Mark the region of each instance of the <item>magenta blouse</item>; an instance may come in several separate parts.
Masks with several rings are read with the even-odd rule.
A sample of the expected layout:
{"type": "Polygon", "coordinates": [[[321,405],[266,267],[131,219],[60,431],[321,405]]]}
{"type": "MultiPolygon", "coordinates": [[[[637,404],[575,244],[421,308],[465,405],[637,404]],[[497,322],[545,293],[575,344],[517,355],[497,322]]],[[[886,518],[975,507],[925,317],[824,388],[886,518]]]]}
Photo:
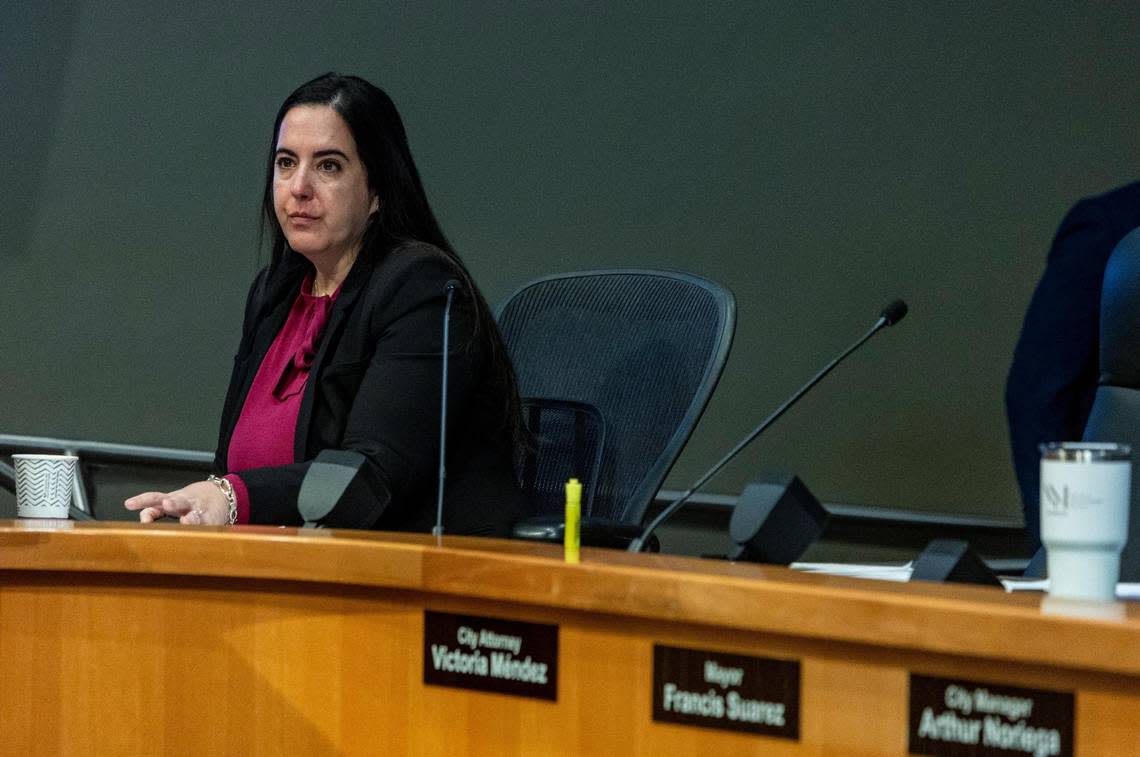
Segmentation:
{"type": "Polygon", "coordinates": [[[237,523],[250,523],[248,490],[238,474],[245,469],[285,465],[294,462],[294,440],[296,424],[304,389],[308,379],[318,341],[340,289],[328,296],[312,296],[312,273],[305,278],[284,324],[266,353],[250,388],[232,435],[228,449],[227,466],[230,473],[225,477],[233,485],[237,506],[237,523]]]}

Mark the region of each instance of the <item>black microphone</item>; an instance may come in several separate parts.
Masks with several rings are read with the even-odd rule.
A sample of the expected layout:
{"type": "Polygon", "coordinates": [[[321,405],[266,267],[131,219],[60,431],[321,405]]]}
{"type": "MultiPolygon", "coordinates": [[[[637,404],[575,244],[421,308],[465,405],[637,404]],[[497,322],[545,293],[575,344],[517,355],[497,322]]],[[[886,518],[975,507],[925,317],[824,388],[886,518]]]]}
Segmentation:
{"type": "Polygon", "coordinates": [[[455,291],[460,285],[456,279],[450,279],[445,283],[446,297],[446,303],[443,317],[442,338],[443,336],[441,382],[441,394],[439,463],[437,499],[437,516],[435,525],[432,530],[433,536],[440,537],[443,533],[443,508],[445,481],[446,432],[449,352],[449,336],[450,312],[455,291]]]}
{"type": "Polygon", "coordinates": [[[880,318],[885,322],[884,325],[891,326],[902,320],[908,314],[908,306],[902,299],[896,299],[883,308],[880,314],[880,318]]]}
{"type": "Polygon", "coordinates": [[[765,419],[679,497],[662,510],[646,527],[640,535],[629,544],[628,552],[641,552],[645,542],[655,529],[677,510],[701,487],[706,483],[740,452],[848,356],[883,328],[896,324],[908,313],[907,303],[900,299],[896,299],[883,308],[877,321],[872,328],[861,337],[857,341],[829,363],[794,394],[765,419]]]}

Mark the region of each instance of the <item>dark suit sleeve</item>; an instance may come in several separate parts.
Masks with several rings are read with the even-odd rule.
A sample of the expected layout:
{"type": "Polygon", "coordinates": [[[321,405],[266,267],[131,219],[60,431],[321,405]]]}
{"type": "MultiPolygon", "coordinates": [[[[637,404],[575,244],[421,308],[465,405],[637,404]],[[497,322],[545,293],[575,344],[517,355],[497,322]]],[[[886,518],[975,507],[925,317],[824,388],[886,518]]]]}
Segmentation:
{"type": "MultiPolygon", "coordinates": [[[[313,460],[283,466],[245,470],[240,473],[249,493],[252,523],[293,524],[306,521],[332,527],[371,529],[386,509],[404,501],[403,494],[412,487],[434,477],[438,463],[442,327],[446,281],[457,276],[443,255],[410,255],[390,267],[376,309],[361,305],[351,317],[373,319],[377,340],[347,414],[341,447],[322,450],[313,460]]],[[[473,311],[469,297],[457,292],[451,314],[449,405],[449,428],[474,394],[482,363],[482,352],[473,337],[473,311]]],[[[315,377],[319,381],[336,379],[333,375],[315,377]]]]}
{"type": "Polygon", "coordinates": [[[1032,298],[1015,351],[1007,383],[1005,397],[1014,465],[1021,492],[1029,540],[1035,544],[1038,538],[1039,476],[1039,444],[1045,441],[1080,440],[1094,398],[1098,375],[1098,344],[1100,293],[1106,262],[1118,239],[1112,225],[1097,200],[1083,200],[1071,209],[1062,222],[1048,256],[1046,268],[1032,298]]]}
{"type": "Polygon", "coordinates": [[[235,403],[240,389],[238,360],[241,356],[252,333],[256,313],[260,304],[258,294],[268,273],[268,269],[261,269],[251,285],[247,295],[243,318],[241,343],[235,356],[226,398],[223,407],[223,417],[212,471],[214,475],[221,476],[227,472],[227,460],[223,459],[227,447],[222,436],[227,430],[225,419],[235,403]]]}

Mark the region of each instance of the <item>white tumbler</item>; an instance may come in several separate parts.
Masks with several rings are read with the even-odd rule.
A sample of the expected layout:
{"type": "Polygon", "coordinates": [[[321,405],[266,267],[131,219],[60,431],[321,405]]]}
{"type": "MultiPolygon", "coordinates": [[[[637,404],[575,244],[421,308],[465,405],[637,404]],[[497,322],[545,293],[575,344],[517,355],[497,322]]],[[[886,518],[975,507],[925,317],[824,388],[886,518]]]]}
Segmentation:
{"type": "Polygon", "coordinates": [[[1040,509],[1041,521],[1041,538],[1046,550],[1051,595],[1064,598],[1108,601],[1115,599],[1116,585],[1119,579],[1121,554],[1127,540],[1131,490],[1131,451],[1128,445],[1094,442],[1053,442],[1041,445],[1040,509]]]}

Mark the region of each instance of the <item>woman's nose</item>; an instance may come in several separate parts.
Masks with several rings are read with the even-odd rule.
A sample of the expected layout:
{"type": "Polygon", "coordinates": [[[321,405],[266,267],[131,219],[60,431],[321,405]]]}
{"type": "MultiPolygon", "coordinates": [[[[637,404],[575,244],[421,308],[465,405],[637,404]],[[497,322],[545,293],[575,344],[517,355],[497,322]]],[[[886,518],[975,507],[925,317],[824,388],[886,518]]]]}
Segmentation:
{"type": "Polygon", "coordinates": [[[311,196],[312,192],[312,188],[309,173],[305,167],[301,167],[293,175],[290,185],[290,190],[293,195],[298,198],[307,198],[311,196]]]}

